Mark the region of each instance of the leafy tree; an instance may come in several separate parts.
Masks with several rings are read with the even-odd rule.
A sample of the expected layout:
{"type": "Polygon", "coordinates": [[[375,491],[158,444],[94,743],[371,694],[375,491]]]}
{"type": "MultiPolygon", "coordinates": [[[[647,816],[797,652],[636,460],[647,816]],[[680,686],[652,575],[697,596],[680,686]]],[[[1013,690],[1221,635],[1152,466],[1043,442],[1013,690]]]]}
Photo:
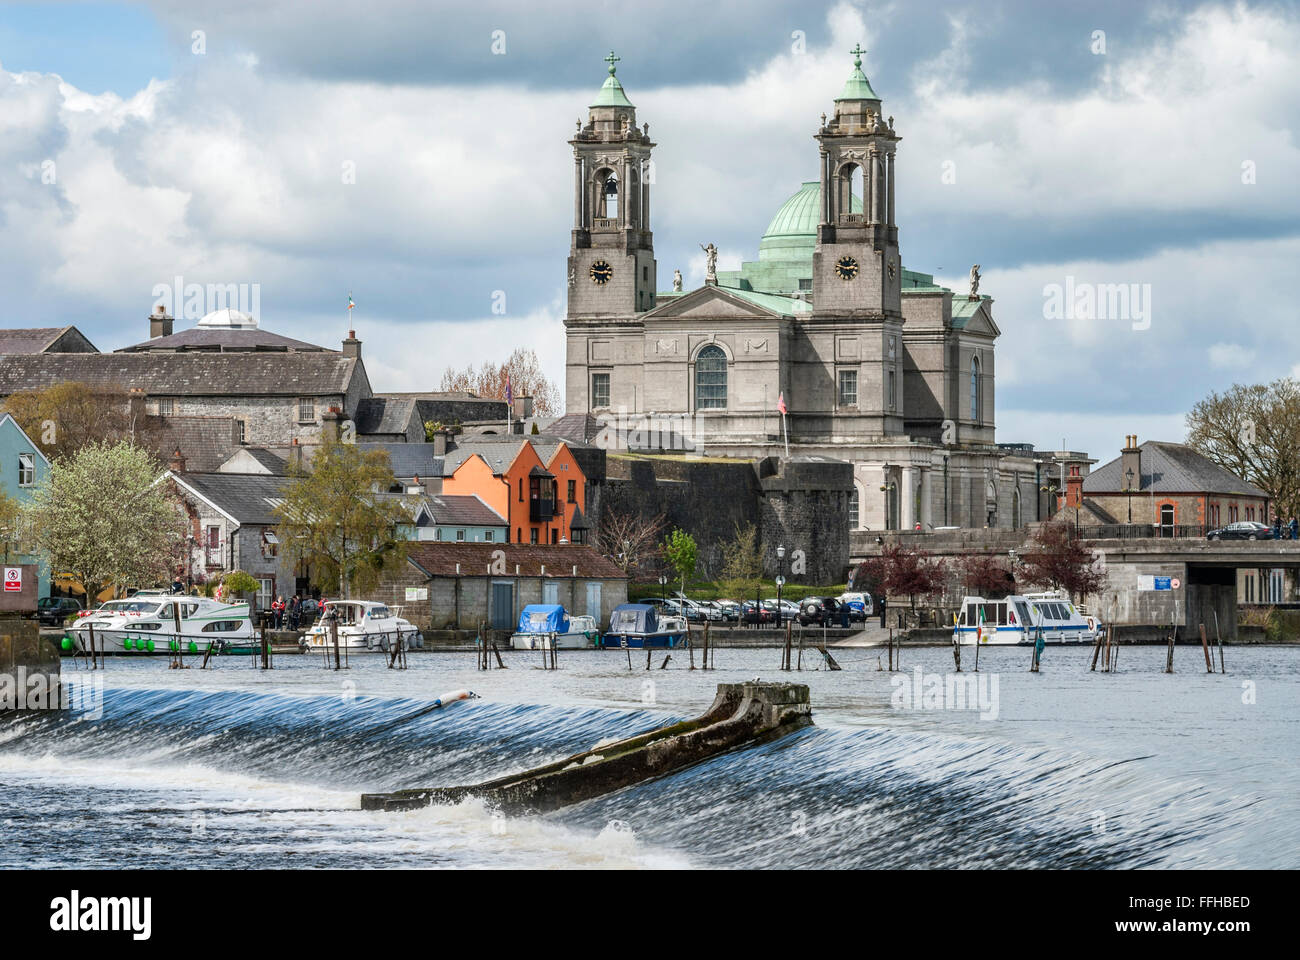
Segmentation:
{"type": "Polygon", "coordinates": [[[498,364],[486,360],[478,369],[471,365],[462,370],[448,368],[443,374],[440,389],[444,391],[470,391],[482,397],[505,400],[508,377],[513,397],[528,396],[533,397],[535,413],[540,416],[558,415],[563,407],[560,391],[543,372],[535,351],[521,347],[516,349],[504,363],[498,364]]]}
{"type": "Polygon", "coordinates": [[[684,594],[687,578],[693,576],[697,567],[698,551],[695,539],[687,532],[675,528],[663,544],[663,553],[671,569],[677,574],[681,581],[681,589],[684,594]]]}
{"type": "Polygon", "coordinates": [[[186,522],[178,500],[163,484],[158,483],[158,468],[151,454],[127,441],[88,443],[76,452],[51,462],[50,470],[22,511],[24,523],[38,552],[47,556],[54,571],[71,575],[85,587],[88,605],[106,587],[148,586],[168,580],[185,548],[186,522]]]}
{"type": "Polygon", "coordinates": [[[762,574],[762,551],[756,526],[751,523],[742,525],[737,523],[735,537],[723,547],[724,560],[721,581],[723,588],[734,597],[746,597],[754,594],[761,582],[762,574]]]}
{"type": "Polygon", "coordinates": [[[1070,524],[1058,521],[1046,523],[1039,527],[1022,552],[1021,579],[1028,583],[1056,590],[1065,590],[1073,601],[1100,590],[1106,582],[1105,572],[1094,568],[1093,552],[1074,537],[1070,524]]]}
{"type": "Polygon", "coordinates": [[[927,551],[914,550],[897,543],[890,543],[883,548],[881,555],[864,561],[859,568],[859,576],[855,576],[855,586],[859,581],[860,577],[875,585],[877,591],[886,595],[907,595],[914,614],[918,598],[932,596],[942,591],[946,583],[947,571],[944,561],[933,559],[927,551]]]}
{"type": "Polygon", "coordinates": [[[661,514],[645,518],[642,514],[607,508],[604,512],[596,538],[596,544],[602,553],[622,569],[629,577],[648,572],[648,568],[652,568],[660,555],[659,539],[666,525],[665,517],[661,514]]]}
{"type": "Polygon", "coordinates": [[[1187,443],[1217,464],[1258,486],[1268,494],[1277,513],[1285,517],[1300,516],[1300,459],[1295,455],[1300,446],[1300,381],[1284,377],[1270,384],[1235,385],[1223,394],[1213,393],[1196,404],[1186,416],[1187,443]]]}
{"type": "Polygon", "coordinates": [[[240,570],[234,570],[226,573],[221,579],[222,595],[228,600],[235,597],[255,594],[258,590],[260,585],[257,579],[247,572],[240,570]]]}
{"type": "Polygon", "coordinates": [[[408,543],[398,528],[412,522],[404,498],[383,494],[396,482],[386,451],[361,452],[355,444],[335,442],[320,445],[311,462],[310,471],[294,469],[282,489],[285,498],[274,510],[278,520],[276,533],[291,559],[309,565],[317,586],[328,589],[336,587],[342,597],[375,588],[385,571],[399,569],[406,559],[408,543]]]}
{"type": "Polygon", "coordinates": [[[1005,560],[1000,557],[983,554],[973,554],[963,557],[958,563],[958,572],[966,591],[970,594],[992,599],[998,599],[1010,592],[1014,584],[1014,579],[1005,560]]]}
{"type": "Polygon", "coordinates": [[[148,421],[137,423],[131,418],[128,392],[120,387],[89,385],[81,382],[65,381],[41,390],[19,391],[6,398],[4,406],[37,446],[51,459],[74,455],[88,444],[132,438],[140,446],[149,447],[152,429],[148,421]]]}

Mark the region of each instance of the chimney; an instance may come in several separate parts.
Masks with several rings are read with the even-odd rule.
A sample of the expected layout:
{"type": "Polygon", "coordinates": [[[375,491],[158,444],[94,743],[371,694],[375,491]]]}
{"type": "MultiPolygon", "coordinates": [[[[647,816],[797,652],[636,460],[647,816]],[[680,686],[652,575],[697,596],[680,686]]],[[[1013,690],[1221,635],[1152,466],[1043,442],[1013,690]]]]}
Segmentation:
{"type": "Polygon", "coordinates": [[[1069,468],[1069,472],[1066,481],[1066,498],[1065,505],[1076,509],[1082,506],[1082,489],[1083,479],[1079,465],[1073,463],[1069,468]]]}
{"type": "Polygon", "coordinates": [[[140,387],[130,387],[128,393],[128,415],[133,424],[137,427],[142,427],[145,413],[145,390],[140,387]]]}
{"type": "Polygon", "coordinates": [[[150,324],[150,339],[173,335],[174,318],[167,314],[164,304],[157,304],[149,318],[150,324]]]}
{"type": "Polygon", "coordinates": [[[407,487],[406,494],[414,496],[421,496],[427,491],[419,476],[415,474],[412,484],[407,487]]]}
{"type": "Polygon", "coordinates": [[[512,415],[514,420],[525,420],[533,417],[533,398],[530,396],[518,396],[513,399],[513,404],[512,415]]]}
{"type": "Polygon", "coordinates": [[[290,447],[287,467],[291,474],[301,473],[303,465],[303,451],[298,439],[293,437],[290,447]]]}
{"type": "Polygon", "coordinates": [[[321,415],[321,436],[322,442],[334,443],[339,441],[340,433],[340,426],[343,416],[337,407],[332,406],[321,415]]]}
{"type": "Polygon", "coordinates": [[[445,457],[447,452],[449,431],[444,428],[433,431],[433,455],[437,457],[445,457]]]}
{"type": "Polygon", "coordinates": [[[361,356],[361,346],[362,342],[356,338],[355,330],[349,330],[348,337],[342,341],[342,350],[343,356],[360,360],[361,356]]]}
{"type": "Polygon", "coordinates": [[[1122,451],[1121,474],[1121,490],[1139,491],[1142,486],[1141,456],[1137,435],[1127,435],[1126,440],[1126,445],[1122,451]]]}
{"type": "Polygon", "coordinates": [[[186,461],[178,447],[174,451],[168,464],[169,469],[174,472],[183,473],[186,469],[186,461]]]}

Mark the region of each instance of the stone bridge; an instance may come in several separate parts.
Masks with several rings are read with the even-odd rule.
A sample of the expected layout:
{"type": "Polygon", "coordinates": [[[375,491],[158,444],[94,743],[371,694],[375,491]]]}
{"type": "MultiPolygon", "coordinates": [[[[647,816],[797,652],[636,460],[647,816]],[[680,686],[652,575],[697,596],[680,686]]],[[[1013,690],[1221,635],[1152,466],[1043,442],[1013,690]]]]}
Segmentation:
{"type": "MultiPolygon", "coordinates": [[[[1218,629],[1225,640],[1236,639],[1238,569],[1285,569],[1294,576],[1300,569],[1300,540],[1214,541],[1189,538],[1152,537],[1127,539],[1087,539],[1083,541],[1107,574],[1107,583],[1100,594],[1088,598],[1088,609],[1114,624],[1175,625],[1194,631],[1203,623],[1212,638],[1218,629]],[[1167,581],[1169,589],[1156,589],[1167,581]]],[[[856,531],[851,534],[850,550],[853,564],[879,553],[884,545],[895,542],[947,559],[976,554],[999,554],[1011,560],[1025,549],[1033,531],[1033,527],[1017,530],[967,530],[919,533],[856,531]]]]}

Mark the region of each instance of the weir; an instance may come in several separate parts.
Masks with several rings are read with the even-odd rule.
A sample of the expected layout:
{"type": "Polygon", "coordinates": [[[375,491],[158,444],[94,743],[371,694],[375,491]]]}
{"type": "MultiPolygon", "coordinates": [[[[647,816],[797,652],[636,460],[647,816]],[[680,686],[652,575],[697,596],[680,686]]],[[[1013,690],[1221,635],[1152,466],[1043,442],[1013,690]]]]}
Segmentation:
{"type": "Polygon", "coordinates": [[[489,806],[505,814],[544,813],[671,773],[734,749],[760,744],[813,723],[808,685],[754,681],[735,684],[719,684],[713,705],[699,717],[601,746],[535,769],[475,785],[405,790],[361,796],[362,810],[404,810],[474,797],[483,799],[489,806]]]}

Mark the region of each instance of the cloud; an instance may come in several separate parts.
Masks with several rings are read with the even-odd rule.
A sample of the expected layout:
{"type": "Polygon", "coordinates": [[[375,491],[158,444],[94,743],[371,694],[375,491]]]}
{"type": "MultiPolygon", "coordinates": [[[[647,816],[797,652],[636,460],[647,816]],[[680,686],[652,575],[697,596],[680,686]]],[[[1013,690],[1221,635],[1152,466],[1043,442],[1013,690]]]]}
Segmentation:
{"type": "Polygon", "coordinates": [[[1238,344],[1217,343],[1210,346],[1207,351],[1210,364],[1217,368],[1234,369],[1249,368],[1253,363],[1257,354],[1254,350],[1238,344]]]}

